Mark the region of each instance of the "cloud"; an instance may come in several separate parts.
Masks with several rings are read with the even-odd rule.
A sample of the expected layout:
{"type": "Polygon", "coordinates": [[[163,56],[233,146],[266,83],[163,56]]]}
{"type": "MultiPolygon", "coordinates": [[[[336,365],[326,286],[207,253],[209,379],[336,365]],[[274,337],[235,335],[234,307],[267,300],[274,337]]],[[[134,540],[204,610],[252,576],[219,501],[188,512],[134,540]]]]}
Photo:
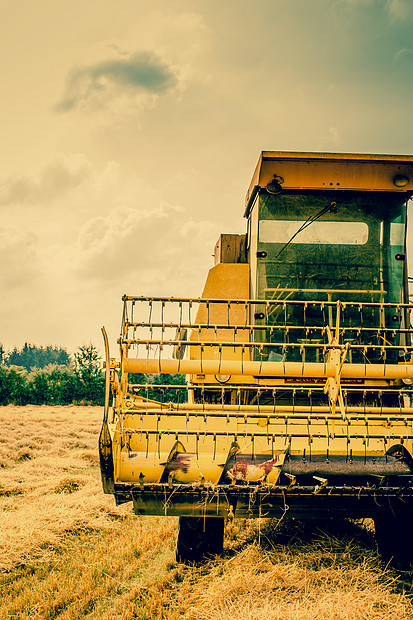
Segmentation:
{"type": "Polygon", "coordinates": [[[395,56],[395,60],[399,60],[401,58],[405,57],[409,58],[413,56],[413,49],[409,48],[403,48],[397,52],[395,56]]]}
{"type": "Polygon", "coordinates": [[[169,90],[177,85],[177,78],[173,70],[158,56],[151,52],[140,52],[128,57],[113,59],[97,62],[86,67],[74,68],[68,77],[65,92],[62,99],[56,106],[56,110],[60,112],[68,112],[76,108],[95,107],[102,107],[110,100],[120,95],[141,93],[146,94],[159,95],[169,90]]]}
{"type": "Polygon", "coordinates": [[[186,284],[191,293],[200,293],[199,286],[208,269],[214,244],[219,233],[219,225],[207,220],[194,220],[180,207],[163,203],[150,210],[119,207],[115,209],[105,217],[96,217],[89,220],[81,229],[75,253],[76,270],[83,279],[104,282],[108,285],[118,282],[129,290],[139,288],[143,294],[150,290],[153,294],[162,290],[176,295],[176,290],[186,284]]]}
{"type": "Polygon", "coordinates": [[[88,178],[91,171],[91,165],[83,155],[73,155],[65,157],[61,156],[43,168],[37,177],[25,175],[16,175],[0,183],[0,205],[15,204],[26,204],[52,201],[57,198],[80,185],[88,178]]]}
{"type": "Polygon", "coordinates": [[[382,11],[389,18],[391,22],[401,22],[407,19],[413,15],[413,6],[411,0],[335,0],[333,7],[338,8],[344,7],[352,10],[354,9],[359,12],[366,9],[371,10],[379,15],[382,11]]]}
{"type": "Polygon", "coordinates": [[[412,15],[413,11],[411,0],[386,0],[385,7],[390,17],[394,21],[399,21],[407,19],[408,17],[412,15]]]}
{"type": "Polygon", "coordinates": [[[22,232],[14,227],[6,228],[1,226],[0,231],[0,287],[3,291],[10,290],[21,289],[31,285],[40,274],[39,270],[36,250],[37,248],[37,241],[35,235],[27,232],[22,232]]]}

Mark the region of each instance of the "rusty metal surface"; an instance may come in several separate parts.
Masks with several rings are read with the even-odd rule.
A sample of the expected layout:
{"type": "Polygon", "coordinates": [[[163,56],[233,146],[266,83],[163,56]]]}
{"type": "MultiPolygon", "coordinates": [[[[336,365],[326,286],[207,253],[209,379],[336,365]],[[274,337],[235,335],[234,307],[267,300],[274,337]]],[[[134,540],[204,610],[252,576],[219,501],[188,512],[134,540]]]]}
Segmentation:
{"type": "Polygon", "coordinates": [[[152,484],[142,488],[124,485],[116,485],[115,491],[133,501],[135,512],[145,514],[154,514],[174,516],[183,514],[189,516],[280,517],[285,515],[298,517],[315,518],[321,515],[330,516],[371,517],[384,510],[402,510],[413,514],[413,489],[409,487],[391,486],[387,487],[373,486],[326,486],[319,492],[317,485],[289,488],[281,486],[236,486],[228,485],[216,488],[177,485],[172,488],[167,484],[152,484]]]}

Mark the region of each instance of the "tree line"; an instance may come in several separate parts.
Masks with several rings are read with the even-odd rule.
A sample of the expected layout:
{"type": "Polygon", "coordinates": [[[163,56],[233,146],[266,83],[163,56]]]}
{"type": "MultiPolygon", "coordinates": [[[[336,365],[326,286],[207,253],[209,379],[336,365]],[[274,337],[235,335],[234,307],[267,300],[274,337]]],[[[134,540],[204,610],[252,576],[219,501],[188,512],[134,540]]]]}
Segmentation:
{"type": "Polygon", "coordinates": [[[35,368],[40,369],[50,365],[69,366],[71,362],[71,358],[69,354],[64,348],[55,346],[37,346],[26,342],[20,350],[16,346],[11,352],[6,352],[0,343],[0,363],[9,366],[17,366],[22,367],[29,371],[35,368]]]}
{"type": "Polygon", "coordinates": [[[21,349],[14,348],[11,352],[7,352],[0,345],[0,405],[14,404],[19,405],[33,404],[38,405],[65,405],[74,403],[100,405],[104,403],[105,380],[102,365],[102,361],[96,348],[92,344],[80,346],[72,356],[63,348],[50,346],[42,347],[26,343],[21,349]]]}
{"type": "MultiPolygon", "coordinates": [[[[33,404],[38,405],[57,405],[80,404],[103,405],[105,396],[105,376],[101,357],[93,344],[80,346],[72,356],[64,348],[51,346],[41,347],[26,343],[21,349],[15,348],[7,353],[0,344],[0,405],[14,404],[19,405],[33,404]]],[[[136,388],[136,392],[144,397],[165,402],[181,402],[186,395],[183,390],[172,386],[185,384],[185,377],[173,375],[155,375],[144,374],[129,376],[130,383],[146,385],[144,388],[136,388]],[[170,388],[161,387],[169,384],[170,388]]]]}

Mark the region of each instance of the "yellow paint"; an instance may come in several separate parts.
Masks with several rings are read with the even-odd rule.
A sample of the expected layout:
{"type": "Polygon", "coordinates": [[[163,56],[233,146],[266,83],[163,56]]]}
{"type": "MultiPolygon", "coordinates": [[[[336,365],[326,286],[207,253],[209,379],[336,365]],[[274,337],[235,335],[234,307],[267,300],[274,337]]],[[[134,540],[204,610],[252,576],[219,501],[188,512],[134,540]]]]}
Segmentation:
{"type": "MultiPolygon", "coordinates": [[[[405,407],[380,407],[372,399],[369,404],[346,407],[342,391],[356,384],[362,390],[397,387],[397,381],[413,378],[413,364],[352,364],[346,346],[340,344],[339,312],[334,334],[329,334],[329,345],[325,345],[326,363],[256,361],[250,357],[251,333],[245,326],[253,323],[254,306],[250,306],[250,266],[242,263],[219,263],[210,270],[202,295],[209,303],[192,302],[198,308],[194,327],[178,324],[177,338],[146,344],[142,341],[136,358],[128,347],[134,340],[121,342],[120,382],[117,375],[119,367],[110,359],[111,387],[115,397],[116,418],[115,429],[109,425],[112,438],[115,483],[141,484],[167,482],[173,488],[174,484],[212,487],[221,482],[228,484],[245,483],[276,485],[282,468],[288,474],[287,454],[298,457],[305,455],[340,457],[343,462],[352,457],[384,456],[391,446],[402,445],[412,453],[413,407],[406,399],[405,407]],[[186,374],[189,380],[188,402],[180,404],[149,401],[128,389],[128,373],[153,373],[186,374]],[[292,396],[288,404],[286,396],[290,388],[314,390],[319,395],[325,384],[330,399],[317,406],[294,405],[292,396]],[[217,376],[223,382],[223,376],[230,377],[226,387],[240,384],[240,401],[235,387],[221,403],[217,376]],[[284,405],[271,404],[271,387],[278,389],[285,385],[284,405]],[[242,386],[266,390],[266,404],[260,406],[258,392],[251,400],[242,386]],[[167,348],[187,354],[183,359],[165,358],[167,348]],[[241,300],[239,304],[217,303],[217,300],[241,300]],[[205,387],[205,402],[201,389],[203,384],[213,384],[214,389],[205,387]]],[[[257,187],[265,187],[275,174],[283,177],[282,186],[287,189],[348,190],[406,192],[413,191],[413,157],[263,152],[250,186],[248,201],[257,187]],[[405,174],[410,180],[406,187],[397,187],[393,181],[395,174],[405,174]]],[[[319,477],[316,493],[321,492],[326,482],[319,477]]],[[[250,238],[251,253],[256,251],[256,238],[250,238]]],[[[107,396],[105,413],[108,417],[107,396]]]]}
{"type": "MultiPolygon", "coordinates": [[[[246,299],[249,295],[249,265],[238,263],[220,263],[210,269],[202,296],[207,299],[246,299]]],[[[200,305],[196,318],[196,323],[214,325],[242,325],[249,324],[249,308],[243,304],[237,305],[232,304],[230,310],[226,304],[217,304],[212,301],[208,306],[204,304],[200,305]]],[[[228,342],[249,342],[249,330],[240,330],[205,328],[198,330],[193,330],[189,339],[193,341],[228,342]]],[[[220,351],[218,347],[209,347],[202,353],[202,358],[212,360],[220,358],[220,351]]],[[[226,348],[224,358],[233,360],[240,359],[242,350],[226,348]]],[[[191,347],[190,354],[190,359],[200,359],[200,351],[198,347],[191,347]]]]}
{"type": "MultiPolygon", "coordinates": [[[[191,374],[200,373],[213,375],[217,374],[286,377],[335,377],[337,367],[335,363],[287,362],[266,362],[252,361],[214,360],[208,359],[178,360],[138,359],[129,358],[127,362],[127,372],[142,373],[154,373],[191,374]]],[[[400,379],[413,379],[413,364],[356,364],[344,363],[341,372],[341,377],[353,379],[357,378],[374,380],[379,379],[393,380],[400,379]]]]}
{"type": "Polygon", "coordinates": [[[282,185],[284,189],[380,191],[404,192],[413,190],[413,156],[403,155],[347,154],[323,153],[304,153],[269,151],[263,151],[260,157],[248,190],[246,200],[247,207],[255,186],[264,187],[272,180],[274,173],[284,179],[282,185]],[[406,187],[398,187],[394,184],[393,180],[396,175],[406,175],[410,181],[406,187]]]}

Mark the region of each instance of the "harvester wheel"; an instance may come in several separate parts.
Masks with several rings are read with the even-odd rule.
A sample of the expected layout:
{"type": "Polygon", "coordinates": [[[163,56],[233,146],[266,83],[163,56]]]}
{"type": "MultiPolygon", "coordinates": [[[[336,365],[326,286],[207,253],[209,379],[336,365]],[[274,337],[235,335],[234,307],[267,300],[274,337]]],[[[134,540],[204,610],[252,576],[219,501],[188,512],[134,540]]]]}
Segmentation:
{"type": "Polygon", "coordinates": [[[177,562],[186,563],[194,563],[199,562],[206,557],[222,553],[223,549],[224,527],[224,518],[218,517],[180,517],[179,521],[176,554],[176,558],[177,562]]]}
{"type": "Polygon", "coordinates": [[[413,516],[409,514],[393,515],[395,514],[386,512],[376,516],[374,519],[376,543],[380,554],[386,562],[390,563],[396,568],[403,570],[410,570],[413,565],[413,539],[412,532],[413,516]]]}

